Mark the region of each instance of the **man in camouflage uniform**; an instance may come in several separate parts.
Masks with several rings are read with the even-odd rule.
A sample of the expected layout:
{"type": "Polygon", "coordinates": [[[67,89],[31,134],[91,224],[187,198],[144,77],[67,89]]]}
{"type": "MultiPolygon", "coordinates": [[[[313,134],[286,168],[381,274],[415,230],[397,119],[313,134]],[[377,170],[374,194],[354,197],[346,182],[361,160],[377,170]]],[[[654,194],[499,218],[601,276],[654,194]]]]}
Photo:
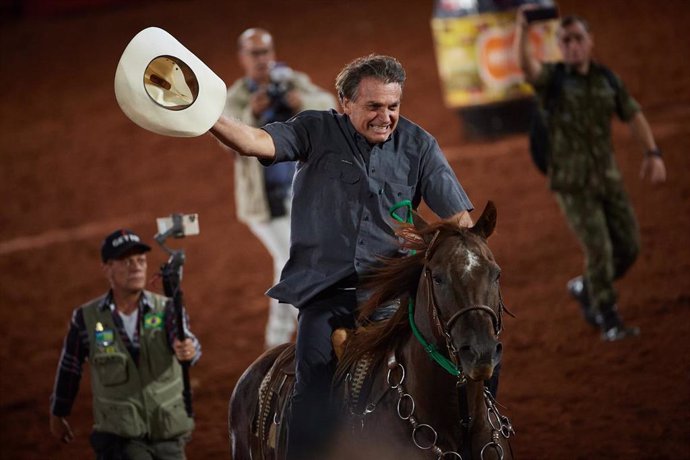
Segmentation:
{"type": "Polygon", "coordinates": [[[542,63],[531,54],[527,38],[529,26],[524,17],[524,10],[534,6],[525,6],[518,11],[516,37],[518,61],[529,83],[533,85],[541,103],[542,113],[546,115],[550,139],[550,153],[547,170],[551,188],[570,226],[583,246],[586,258],[585,275],[568,281],[568,292],[580,302],[585,319],[594,326],[602,328],[602,340],[612,341],[639,334],[639,329],[625,326],[617,312],[614,281],[624,275],[634,262],[639,252],[639,228],[613,155],[611,135],[611,120],[614,113],[630,127],[645,149],[640,177],[648,177],[653,184],[665,181],[666,169],[648,124],[638,104],[627,92],[620,80],[611,71],[591,60],[593,41],[587,22],[575,15],[562,18],[558,32],[558,43],[563,56],[563,63],[542,63]],[[556,98],[556,103],[544,106],[547,96],[556,98]],[[553,90],[554,78],[558,78],[557,89],[553,90]]]}

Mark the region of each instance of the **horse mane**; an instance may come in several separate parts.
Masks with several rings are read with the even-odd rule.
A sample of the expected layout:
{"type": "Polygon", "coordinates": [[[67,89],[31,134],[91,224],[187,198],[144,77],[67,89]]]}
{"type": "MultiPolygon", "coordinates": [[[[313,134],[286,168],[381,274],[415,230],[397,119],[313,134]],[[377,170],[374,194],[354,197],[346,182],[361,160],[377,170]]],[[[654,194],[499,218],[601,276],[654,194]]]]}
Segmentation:
{"type": "Polygon", "coordinates": [[[354,335],[349,337],[343,355],[339,361],[336,373],[336,382],[344,378],[351,367],[366,354],[371,354],[375,362],[380,361],[388,350],[395,349],[409,337],[411,330],[408,319],[408,303],[410,298],[414,298],[428,252],[433,251],[435,247],[449,236],[462,234],[468,230],[460,226],[454,221],[442,220],[419,229],[411,224],[402,224],[395,234],[402,239],[401,247],[410,251],[410,255],[403,257],[380,257],[381,265],[362,279],[361,287],[372,290],[370,297],[359,309],[358,320],[359,326],[354,335]],[[376,309],[399,298],[400,305],[392,317],[384,321],[373,322],[369,319],[376,309]]]}

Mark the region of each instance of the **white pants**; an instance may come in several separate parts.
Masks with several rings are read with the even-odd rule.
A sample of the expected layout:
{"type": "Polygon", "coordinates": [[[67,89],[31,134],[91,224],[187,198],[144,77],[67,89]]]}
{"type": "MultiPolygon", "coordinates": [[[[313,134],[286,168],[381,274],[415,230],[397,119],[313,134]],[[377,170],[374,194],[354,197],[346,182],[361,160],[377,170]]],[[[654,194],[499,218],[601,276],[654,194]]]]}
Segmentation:
{"type": "MultiPolygon", "coordinates": [[[[264,223],[255,223],[249,224],[250,230],[263,244],[272,256],[274,275],[274,284],[279,281],[281,272],[289,257],[290,239],[290,219],[289,215],[272,219],[264,223]]],[[[270,298],[268,321],[265,332],[265,347],[269,348],[290,341],[296,328],[296,323],[298,311],[294,306],[287,304],[281,304],[275,299],[270,298]]]]}

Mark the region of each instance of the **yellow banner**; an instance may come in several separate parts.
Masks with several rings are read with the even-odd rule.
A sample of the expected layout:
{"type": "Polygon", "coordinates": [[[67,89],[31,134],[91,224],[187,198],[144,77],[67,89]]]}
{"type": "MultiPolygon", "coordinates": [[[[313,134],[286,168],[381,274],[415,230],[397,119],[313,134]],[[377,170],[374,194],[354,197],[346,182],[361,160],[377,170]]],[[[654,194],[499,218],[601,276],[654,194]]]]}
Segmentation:
{"type": "MultiPolygon", "coordinates": [[[[435,18],[431,20],[438,69],[443,88],[446,106],[453,108],[487,104],[524,97],[531,94],[531,89],[524,81],[524,77],[517,64],[513,43],[515,30],[515,10],[504,12],[482,14],[457,18],[435,18]]],[[[560,58],[556,40],[557,21],[546,21],[530,27],[530,45],[535,57],[541,60],[552,61],[560,58]]]]}

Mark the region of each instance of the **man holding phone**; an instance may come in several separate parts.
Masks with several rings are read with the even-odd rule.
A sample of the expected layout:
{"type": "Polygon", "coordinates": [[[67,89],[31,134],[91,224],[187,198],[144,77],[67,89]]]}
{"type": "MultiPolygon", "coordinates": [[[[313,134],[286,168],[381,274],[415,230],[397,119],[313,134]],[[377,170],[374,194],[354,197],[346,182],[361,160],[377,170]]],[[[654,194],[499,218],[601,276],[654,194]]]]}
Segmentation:
{"type": "Polygon", "coordinates": [[[614,114],[629,126],[643,148],[644,154],[640,176],[656,184],[666,180],[665,165],[650,128],[637,102],[630,96],[619,78],[604,66],[592,60],[593,38],[588,23],[580,17],[568,16],[561,19],[557,35],[564,61],[555,63],[540,62],[532,53],[527,35],[532,24],[549,16],[533,5],[524,5],[518,9],[516,24],[516,45],[517,60],[528,82],[534,87],[549,134],[549,151],[547,171],[550,186],[571,228],[585,251],[585,274],[568,281],[568,292],[580,303],[585,320],[593,326],[601,328],[603,341],[614,341],[639,334],[639,329],[625,326],[618,313],[616,304],[617,294],[612,283],[623,276],[636,260],[639,250],[639,228],[613,155],[611,132],[611,120],[614,114]]]}
{"type": "Polygon", "coordinates": [[[200,343],[187,328],[187,317],[182,312],[186,339],[179,341],[176,336],[177,326],[172,301],[168,298],[146,290],[147,253],[151,248],[130,230],[120,229],[107,236],[101,246],[102,269],[110,287],[107,293],[82,305],[74,310],[61,354],[50,407],[50,432],[64,443],[69,443],[76,437],[67,419],[78,392],[84,362],[88,360],[91,373],[94,421],[90,441],[98,460],[144,459],[159,460],[185,460],[185,444],[194,428],[193,418],[185,411],[181,362],[195,363],[201,355],[200,343]]]}

